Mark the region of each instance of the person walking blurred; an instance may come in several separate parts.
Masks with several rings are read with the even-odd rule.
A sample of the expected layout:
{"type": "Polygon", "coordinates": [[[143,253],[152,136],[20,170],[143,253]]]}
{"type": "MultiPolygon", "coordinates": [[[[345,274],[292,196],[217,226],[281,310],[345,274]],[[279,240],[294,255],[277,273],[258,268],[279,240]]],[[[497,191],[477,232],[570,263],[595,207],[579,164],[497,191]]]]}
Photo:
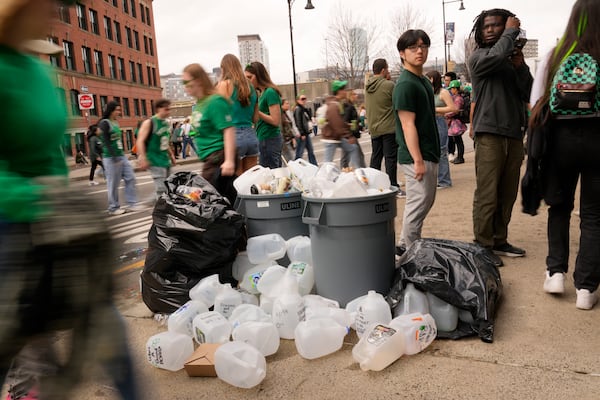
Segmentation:
{"type": "Polygon", "coordinates": [[[306,106],[307,97],[303,94],[298,97],[294,111],[294,121],[300,135],[297,140],[295,159],[302,158],[305,148],[308,154],[308,159],[311,164],[318,165],[314,152],[311,136],[312,130],[311,126],[312,122],[309,112],[306,106]]]}
{"type": "Polygon", "coordinates": [[[236,148],[238,161],[237,166],[236,175],[240,175],[245,171],[256,165],[257,165],[259,153],[259,142],[254,126],[258,120],[258,97],[255,88],[248,80],[245,75],[239,60],[234,54],[226,54],[221,61],[221,78],[216,87],[217,93],[232,102],[232,115],[236,133],[236,148]]]}
{"type": "MultiPolygon", "coordinates": [[[[351,132],[356,139],[356,143],[359,160],[359,168],[366,168],[365,158],[358,139],[360,139],[361,135],[358,112],[356,108],[356,102],[359,94],[353,90],[347,92],[347,98],[344,104],[344,114],[343,119],[349,126],[351,132]]],[[[342,155],[340,163],[342,168],[347,168],[349,165],[350,158],[348,153],[344,152],[342,155]]]]}
{"type": "Polygon", "coordinates": [[[192,125],[190,123],[190,119],[189,117],[184,120],[181,128],[182,144],[182,158],[185,159],[188,157],[188,151],[189,153],[188,145],[192,149],[197,156],[197,149],[193,139],[193,135],[194,133],[192,129],[192,125]]]}
{"type": "Polygon", "coordinates": [[[88,130],[88,144],[89,148],[91,165],[90,169],[89,180],[89,185],[92,186],[99,185],[94,179],[95,173],[97,166],[100,166],[105,177],[104,167],[102,161],[102,145],[100,140],[97,135],[98,131],[97,125],[91,125],[88,130]]]}
{"type": "Polygon", "coordinates": [[[290,109],[290,101],[284,98],[282,101],[282,131],[283,141],[282,154],[286,161],[295,160],[295,147],[294,143],[300,135],[294,121],[294,117],[290,109]]]}
{"type": "Polygon", "coordinates": [[[181,151],[182,144],[181,129],[181,122],[178,122],[173,125],[171,133],[171,143],[172,149],[174,156],[177,160],[181,151]]]}

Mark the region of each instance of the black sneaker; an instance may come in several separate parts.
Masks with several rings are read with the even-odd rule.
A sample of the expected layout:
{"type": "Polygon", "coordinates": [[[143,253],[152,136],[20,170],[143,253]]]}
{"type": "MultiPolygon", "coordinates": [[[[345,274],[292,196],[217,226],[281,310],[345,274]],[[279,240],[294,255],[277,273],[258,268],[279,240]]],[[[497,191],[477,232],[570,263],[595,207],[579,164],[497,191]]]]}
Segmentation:
{"type": "Polygon", "coordinates": [[[455,159],[451,161],[454,164],[461,164],[465,163],[464,158],[455,158],[455,159]]]}
{"type": "Polygon", "coordinates": [[[494,252],[490,249],[485,249],[487,250],[487,254],[486,255],[491,264],[498,268],[503,266],[504,265],[503,262],[498,255],[494,254],[494,252]]]}
{"type": "Polygon", "coordinates": [[[493,253],[497,255],[511,257],[521,257],[525,256],[526,252],[525,250],[514,246],[508,243],[504,243],[506,244],[498,245],[493,247],[493,253]]]}

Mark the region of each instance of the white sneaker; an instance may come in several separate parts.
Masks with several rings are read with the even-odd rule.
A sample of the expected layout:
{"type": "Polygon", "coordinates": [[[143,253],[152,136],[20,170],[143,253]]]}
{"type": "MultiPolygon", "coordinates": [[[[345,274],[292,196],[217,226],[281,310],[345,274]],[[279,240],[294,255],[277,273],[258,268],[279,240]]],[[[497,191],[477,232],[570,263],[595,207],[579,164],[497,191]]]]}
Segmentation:
{"type": "Polygon", "coordinates": [[[95,181],[89,181],[89,185],[91,186],[95,186],[100,184],[99,183],[95,181]]]}
{"type": "Polygon", "coordinates": [[[591,310],[598,300],[597,292],[591,292],[586,289],[576,289],[577,298],[576,301],[576,308],[583,310],[591,310]]]}
{"type": "Polygon", "coordinates": [[[121,215],[125,213],[126,212],[123,208],[119,208],[112,211],[108,211],[108,214],[112,216],[121,215]]]}
{"type": "Polygon", "coordinates": [[[453,154],[449,154],[448,157],[448,159],[450,162],[454,160],[455,159],[455,155],[453,154]]]}
{"type": "Polygon", "coordinates": [[[544,291],[551,294],[560,294],[564,293],[564,273],[554,273],[551,277],[548,270],[546,272],[546,278],[544,282],[543,287],[544,291]]]}
{"type": "Polygon", "coordinates": [[[145,210],[149,208],[148,204],[138,203],[131,206],[126,206],[126,211],[129,212],[136,212],[145,210]]]}

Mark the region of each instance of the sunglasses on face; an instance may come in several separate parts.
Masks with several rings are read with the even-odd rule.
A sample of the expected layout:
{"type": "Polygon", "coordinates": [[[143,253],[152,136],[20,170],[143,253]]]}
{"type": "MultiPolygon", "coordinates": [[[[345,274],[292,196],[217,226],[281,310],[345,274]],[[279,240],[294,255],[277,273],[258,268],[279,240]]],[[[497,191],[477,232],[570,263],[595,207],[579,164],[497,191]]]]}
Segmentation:
{"type": "Polygon", "coordinates": [[[303,101],[304,101],[308,99],[305,97],[303,97],[298,100],[303,101]]]}

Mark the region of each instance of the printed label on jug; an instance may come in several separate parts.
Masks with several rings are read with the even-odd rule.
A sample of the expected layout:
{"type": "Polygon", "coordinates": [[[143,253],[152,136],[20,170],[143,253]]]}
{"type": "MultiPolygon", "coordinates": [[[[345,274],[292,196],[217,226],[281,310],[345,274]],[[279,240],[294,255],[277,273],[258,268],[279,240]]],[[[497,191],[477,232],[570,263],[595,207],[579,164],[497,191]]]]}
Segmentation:
{"type": "Polygon", "coordinates": [[[195,330],[195,336],[198,343],[204,343],[206,342],[205,335],[201,329],[197,328],[195,330]]]}
{"type": "Polygon", "coordinates": [[[303,275],[304,272],[306,268],[307,264],[303,262],[295,262],[290,265],[291,269],[292,272],[298,275],[303,275]]]}
{"type": "Polygon", "coordinates": [[[158,367],[163,365],[164,361],[162,353],[162,349],[160,346],[160,339],[155,339],[147,348],[148,354],[147,352],[148,361],[154,366],[158,367]]]}
{"type": "Polygon", "coordinates": [[[437,329],[432,326],[428,324],[419,326],[415,333],[416,337],[416,340],[419,344],[421,350],[424,350],[435,338],[437,334],[437,329]]]}
{"type": "Polygon", "coordinates": [[[249,280],[252,288],[256,289],[257,288],[256,286],[264,271],[263,272],[259,272],[251,275],[249,276],[249,280]]]}
{"type": "Polygon", "coordinates": [[[377,325],[370,331],[367,337],[367,342],[376,346],[379,346],[385,343],[389,337],[393,336],[397,332],[394,329],[383,325],[377,325]]]}

